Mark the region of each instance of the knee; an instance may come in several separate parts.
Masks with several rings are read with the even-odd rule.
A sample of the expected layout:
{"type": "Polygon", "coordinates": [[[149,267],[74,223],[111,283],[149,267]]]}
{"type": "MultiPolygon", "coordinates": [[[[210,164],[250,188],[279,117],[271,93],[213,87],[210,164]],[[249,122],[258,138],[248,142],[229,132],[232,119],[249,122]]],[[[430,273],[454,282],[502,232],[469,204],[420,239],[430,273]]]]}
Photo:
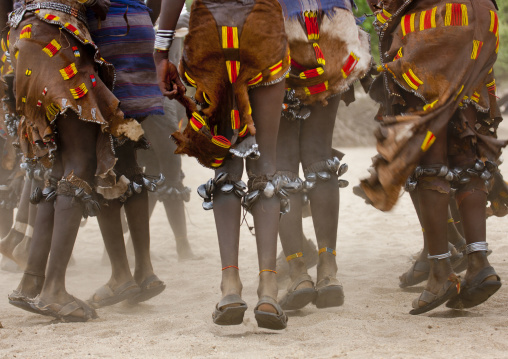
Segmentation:
{"type": "Polygon", "coordinates": [[[464,200],[473,194],[480,195],[486,199],[487,195],[487,187],[485,181],[479,177],[472,177],[470,181],[464,184],[461,184],[457,190],[455,197],[458,206],[460,207],[464,200]]]}
{"type": "Polygon", "coordinates": [[[442,194],[449,194],[451,190],[450,184],[444,177],[434,176],[423,176],[418,179],[417,186],[419,190],[430,190],[435,191],[442,194]]]}

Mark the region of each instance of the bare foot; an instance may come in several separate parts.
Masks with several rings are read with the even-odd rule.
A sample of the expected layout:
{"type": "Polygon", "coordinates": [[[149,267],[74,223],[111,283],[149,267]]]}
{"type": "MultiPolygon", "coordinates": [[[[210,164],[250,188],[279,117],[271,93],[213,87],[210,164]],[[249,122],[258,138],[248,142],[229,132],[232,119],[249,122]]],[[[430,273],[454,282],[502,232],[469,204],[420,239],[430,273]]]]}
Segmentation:
{"type": "MultiPolygon", "coordinates": [[[[64,290],[62,290],[55,293],[46,292],[42,291],[35,305],[40,309],[48,309],[56,313],[57,313],[68,304],[74,302],[75,298],[64,290]]],[[[88,318],[89,316],[83,308],[77,308],[70,314],[74,317],[81,318],[85,321],[93,318],[88,318]]],[[[93,310],[92,308],[89,309],[93,310]]]]}
{"type": "Polygon", "coordinates": [[[324,252],[319,255],[319,259],[317,267],[317,283],[324,279],[329,278],[336,278],[337,269],[336,256],[333,254],[328,252],[324,252]]]}
{"type": "Polygon", "coordinates": [[[45,280],[44,275],[36,275],[32,274],[24,273],[20,282],[16,290],[22,295],[26,296],[28,298],[34,298],[41,293],[42,288],[45,280]]]}
{"type": "Polygon", "coordinates": [[[203,259],[203,257],[195,255],[193,252],[189,242],[187,238],[182,238],[180,239],[176,239],[176,249],[178,256],[178,261],[193,260],[198,260],[203,259]]]}
{"type": "MultiPolygon", "coordinates": [[[[294,258],[288,262],[289,266],[289,272],[291,283],[298,279],[303,275],[307,274],[307,267],[304,258],[294,258]]],[[[296,290],[308,288],[314,288],[314,284],[308,281],[304,281],[298,285],[295,289],[296,290]]]]}

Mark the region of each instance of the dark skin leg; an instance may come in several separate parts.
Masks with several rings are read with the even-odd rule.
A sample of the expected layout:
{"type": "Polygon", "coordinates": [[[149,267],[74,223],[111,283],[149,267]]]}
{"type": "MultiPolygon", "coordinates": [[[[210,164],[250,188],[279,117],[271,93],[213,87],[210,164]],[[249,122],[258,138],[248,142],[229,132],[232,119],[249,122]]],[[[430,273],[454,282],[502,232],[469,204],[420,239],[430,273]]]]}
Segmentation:
{"type": "MultiPolygon", "coordinates": [[[[420,205],[421,221],[422,227],[425,228],[425,236],[428,247],[429,254],[432,255],[444,254],[448,252],[447,226],[449,194],[441,193],[435,190],[427,189],[418,184],[418,201],[420,205]]],[[[436,134],[436,140],[427,152],[420,163],[422,166],[448,163],[447,154],[447,128],[436,134]]],[[[441,260],[431,262],[429,277],[425,289],[433,293],[438,293],[441,288],[448,278],[453,272],[449,261],[441,260]]],[[[419,306],[425,305],[425,302],[420,301],[419,306]]]]}
{"type": "MultiPolygon", "coordinates": [[[[28,223],[29,205],[29,199],[31,192],[31,180],[26,179],[25,181],[20,199],[20,206],[18,209],[16,216],[16,222],[25,224],[28,223]]],[[[24,233],[17,233],[13,232],[4,238],[0,242],[0,253],[5,256],[14,261],[13,253],[14,249],[22,240],[24,236],[24,233]]]]}
{"type": "MultiPolygon", "coordinates": [[[[30,203],[28,210],[28,227],[24,237],[20,243],[14,248],[13,252],[13,256],[16,262],[20,268],[26,268],[29,254],[27,250],[27,242],[31,242],[33,234],[34,233],[30,234],[30,228],[34,228],[35,220],[36,222],[37,211],[38,207],[30,203]]],[[[30,180],[31,184],[31,194],[35,189],[37,187],[41,188],[44,186],[44,182],[33,179],[30,180]]]]}
{"type": "MultiPolygon", "coordinates": [[[[278,171],[287,171],[299,174],[300,154],[300,121],[291,121],[281,118],[278,138],[277,155],[277,167],[278,171]]],[[[290,200],[291,210],[282,216],[279,225],[279,235],[285,256],[301,252],[305,254],[303,248],[304,245],[302,235],[303,231],[302,226],[302,200],[301,193],[290,194],[290,200]]],[[[304,258],[300,257],[292,259],[288,262],[290,279],[294,281],[301,276],[308,273],[304,258]]],[[[309,282],[303,282],[295,289],[310,288],[314,286],[309,282]]]]}
{"type": "MultiPolygon", "coordinates": [[[[485,218],[486,204],[486,193],[482,191],[475,191],[462,200],[459,208],[463,222],[463,226],[466,237],[467,244],[486,241],[486,222],[485,218]]],[[[468,266],[465,278],[468,283],[477,275],[479,271],[486,267],[490,266],[485,250],[480,252],[474,252],[468,255],[468,266]]],[[[485,281],[494,281],[498,279],[494,276],[490,276],[485,279],[485,281]]]]}
{"type": "MultiPolygon", "coordinates": [[[[234,266],[238,267],[238,257],[241,215],[242,211],[240,199],[233,194],[224,194],[219,190],[215,190],[213,198],[213,210],[217,231],[222,268],[229,266],[234,266]]],[[[230,294],[236,294],[241,296],[243,286],[240,279],[239,271],[231,267],[222,271],[221,291],[223,297],[230,294]]],[[[216,176],[223,171],[232,174],[241,174],[243,171],[243,160],[239,158],[234,158],[229,161],[220,169],[216,171],[216,176]]]]}
{"type": "MultiPolygon", "coordinates": [[[[271,175],[276,172],[276,141],[279,124],[280,111],[284,94],[284,80],[283,82],[267,87],[261,87],[254,89],[249,93],[252,110],[252,115],[257,130],[256,139],[262,156],[257,161],[247,160],[247,169],[256,176],[271,175]]],[[[240,200],[233,195],[220,194],[217,190],[214,194],[214,212],[219,241],[222,266],[238,266],[238,247],[241,212],[240,200]]],[[[267,198],[260,196],[252,209],[256,231],[256,239],[258,254],[259,270],[267,269],[275,270],[276,264],[277,237],[280,207],[280,202],[277,197],[267,198]]],[[[238,271],[234,268],[229,268],[222,271],[222,277],[221,288],[223,296],[230,294],[241,294],[242,286],[238,271]]],[[[262,272],[259,276],[258,296],[269,296],[276,299],[278,291],[276,276],[274,272],[262,272]]],[[[240,159],[233,159],[226,167],[219,170],[231,173],[239,173],[242,164],[240,159]]],[[[266,303],[259,307],[260,311],[277,313],[276,309],[266,303]]]]}
{"type": "MultiPolygon", "coordinates": [[[[83,212],[82,207],[73,203],[73,197],[58,195],[55,204],[54,226],[55,230],[52,235],[50,255],[47,269],[45,282],[39,299],[46,304],[56,303],[60,305],[65,305],[73,300],[72,296],[65,290],[65,275],[68,263],[70,259],[83,212]]],[[[73,112],[66,115],[61,115],[57,120],[57,126],[59,130],[59,148],[65,177],[73,170],[75,175],[92,184],[97,162],[96,155],[96,141],[100,128],[96,124],[80,121],[73,112]]],[[[73,315],[83,315],[82,310],[77,310],[73,315]]]]}
{"type": "Polygon", "coordinates": [[[167,218],[175,237],[176,247],[177,253],[180,260],[197,259],[191,248],[187,235],[186,217],[185,210],[184,201],[180,199],[176,200],[167,200],[163,201],[164,206],[167,218]]]}
{"type": "Polygon", "coordinates": [[[148,195],[146,190],[144,189],[141,193],[130,198],[125,205],[125,209],[136,258],[135,267],[134,278],[139,285],[144,279],[153,274],[153,269],[150,256],[150,238],[149,227],[148,204],[148,195]]]}
{"type": "MultiPolygon", "coordinates": [[[[471,186],[466,186],[458,190],[456,195],[462,226],[467,244],[486,241],[486,213],[487,193],[479,189],[471,189],[475,183],[477,188],[482,188],[483,184],[482,180],[474,177],[471,181],[471,186]]],[[[485,250],[480,252],[474,252],[468,255],[468,266],[465,278],[468,283],[484,268],[490,266],[485,250]]],[[[476,159],[476,155],[472,146],[469,151],[460,153],[459,155],[452,157],[450,161],[452,166],[472,167],[476,159]]],[[[476,111],[470,107],[462,113],[466,116],[468,123],[473,124],[476,122],[476,111]]],[[[494,276],[490,276],[484,281],[494,281],[498,279],[494,276]]]]}
{"type": "Polygon", "coordinates": [[[101,206],[101,211],[98,217],[98,221],[105,246],[107,252],[110,260],[112,270],[111,277],[107,284],[114,290],[126,282],[133,280],[126,254],[123,232],[120,215],[122,203],[117,200],[112,200],[107,202],[109,204],[101,206]]]}
{"type": "MultiPolygon", "coordinates": [[[[165,184],[177,188],[181,185],[181,156],[173,154],[176,148],[176,143],[167,139],[171,133],[167,128],[156,127],[150,122],[155,120],[149,119],[143,123],[146,135],[150,138],[152,145],[152,150],[139,152],[139,157],[140,163],[145,166],[145,172],[149,174],[163,173],[166,178],[165,184]]],[[[196,259],[198,258],[192,251],[187,235],[186,219],[184,201],[180,199],[166,199],[163,203],[168,221],[174,234],[176,244],[176,248],[179,260],[196,259]]],[[[153,194],[149,196],[150,217],[157,202],[157,195],[153,194]]],[[[176,112],[171,114],[176,116],[176,112]]]]}
{"type": "MultiPolygon", "coordinates": [[[[280,112],[284,95],[285,81],[279,83],[265,88],[261,87],[254,89],[250,92],[251,105],[253,110],[252,115],[257,131],[256,137],[261,155],[258,161],[247,160],[247,170],[258,177],[266,174],[271,175],[276,172],[276,159],[277,137],[279,128],[280,112]]],[[[256,230],[256,239],[258,254],[259,271],[266,269],[276,270],[277,240],[279,222],[280,202],[277,196],[265,198],[262,194],[252,209],[252,213],[256,230]]],[[[276,275],[272,272],[262,272],[259,276],[258,297],[267,296],[277,299],[278,289],[276,275]]],[[[276,312],[275,308],[267,304],[259,306],[259,311],[276,312]]]]}
{"type": "MultiPolygon", "coordinates": [[[[302,123],[300,139],[302,167],[306,168],[313,163],[332,158],[332,138],[334,125],[340,97],[337,96],[329,100],[328,106],[314,105],[311,109],[311,117],[302,123]]],[[[338,179],[332,175],[329,181],[318,181],[315,188],[309,192],[309,197],[318,247],[322,248],[326,247],[336,249],[339,214],[339,207],[340,199],[338,183],[338,179]]],[[[317,283],[328,276],[335,277],[337,270],[336,258],[332,253],[324,252],[319,257],[317,268],[317,283]]]]}
{"type": "MultiPolygon", "coordinates": [[[[43,200],[37,206],[37,212],[34,227],[34,231],[30,245],[27,263],[23,276],[17,288],[22,294],[29,298],[33,298],[41,292],[44,282],[44,278],[51,245],[51,240],[53,232],[54,218],[54,201],[48,202],[43,200]]],[[[61,162],[58,156],[52,169],[52,177],[61,179],[63,171],[61,162]]]]}
{"type": "Polygon", "coordinates": [[[13,223],[13,216],[14,212],[13,209],[0,208],[0,238],[4,238],[8,233],[12,227],[13,223]]]}
{"type": "Polygon", "coordinates": [[[462,221],[460,217],[459,207],[457,207],[457,202],[453,199],[451,200],[450,201],[450,211],[451,215],[455,221],[456,222],[455,226],[455,230],[457,231],[461,238],[462,240],[464,237],[464,230],[462,227],[462,221]]]}
{"type": "MultiPolygon", "coordinates": [[[[124,204],[124,208],[134,249],[136,259],[135,266],[134,278],[139,285],[144,279],[153,274],[153,268],[151,263],[150,252],[149,216],[148,195],[146,189],[143,189],[142,193],[131,196],[124,204]]],[[[117,149],[117,154],[119,158],[117,166],[119,172],[124,173],[130,167],[137,164],[136,152],[133,143],[129,142],[117,149]]],[[[128,270],[127,257],[125,255],[123,271],[128,270]]],[[[125,247],[122,233],[121,239],[124,250],[122,256],[125,252],[125,247]]],[[[120,218],[118,211],[118,220],[120,218]]]]}

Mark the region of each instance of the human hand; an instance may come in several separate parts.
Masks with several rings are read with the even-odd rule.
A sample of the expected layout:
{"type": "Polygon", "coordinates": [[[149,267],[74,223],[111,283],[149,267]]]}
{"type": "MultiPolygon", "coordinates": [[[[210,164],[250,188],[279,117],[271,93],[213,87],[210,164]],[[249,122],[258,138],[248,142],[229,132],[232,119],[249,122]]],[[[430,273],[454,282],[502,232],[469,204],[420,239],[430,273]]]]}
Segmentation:
{"type": "Polygon", "coordinates": [[[159,87],[163,95],[170,99],[173,99],[179,95],[183,96],[186,92],[186,88],[181,81],[177,71],[176,66],[172,63],[166,58],[158,56],[157,52],[154,57],[156,65],[157,73],[157,79],[159,87]]]}

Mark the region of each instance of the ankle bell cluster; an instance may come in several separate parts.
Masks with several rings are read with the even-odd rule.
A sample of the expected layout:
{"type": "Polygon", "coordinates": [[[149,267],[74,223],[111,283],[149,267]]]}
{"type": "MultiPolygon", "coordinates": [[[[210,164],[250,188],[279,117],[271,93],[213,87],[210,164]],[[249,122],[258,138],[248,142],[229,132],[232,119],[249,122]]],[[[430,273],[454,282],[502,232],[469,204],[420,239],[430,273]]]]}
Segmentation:
{"type": "Polygon", "coordinates": [[[302,104],[299,98],[295,96],[295,89],[288,89],[285,93],[284,101],[282,107],[282,117],[289,121],[304,120],[308,118],[311,113],[310,109],[302,104]]]}
{"type": "Polygon", "coordinates": [[[49,177],[45,182],[45,186],[43,190],[40,189],[40,187],[36,187],[32,193],[30,197],[30,203],[35,205],[39,203],[43,200],[46,202],[51,202],[55,200],[57,193],[58,179],[53,177],[49,177]]]}
{"type": "Polygon", "coordinates": [[[209,179],[206,183],[201,185],[197,188],[197,192],[200,197],[204,199],[202,206],[205,210],[209,210],[213,209],[213,194],[215,190],[218,190],[225,194],[234,193],[237,197],[242,198],[245,196],[245,192],[248,186],[241,180],[236,181],[227,179],[232,176],[226,172],[220,172],[215,179],[209,179]]]}
{"type": "Polygon", "coordinates": [[[76,176],[72,173],[58,181],[56,195],[60,195],[64,196],[73,197],[73,202],[81,206],[83,210],[83,216],[85,219],[88,217],[96,216],[100,210],[99,202],[96,200],[91,186],[85,181],[76,176]]]}
{"type": "Polygon", "coordinates": [[[43,181],[51,175],[51,169],[47,169],[45,168],[34,160],[25,160],[27,161],[20,163],[20,168],[25,171],[26,175],[26,176],[29,180],[34,179],[38,181],[43,181]]]}
{"type": "MultiPolygon", "coordinates": [[[[305,180],[303,183],[303,202],[304,204],[308,202],[308,194],[317,184],[318,180],[325,181],[329,181],[333,175],[339,178],[348,171],[348,166],[345,162],[341,164],[339,157],[334,156],[333,158],[315,163],[311,165],[304,170],[305,180]]],[[[346,180],[339,179],[338,184],[339,188],[346,188],[350,183],[346,180]]]]}
{"type": "Polygon", "coordinates": [[[127,199],[131,197],[135,194],[140,194],[144,188],[149,191],[153,192],[157,191],[157,187],[163,184],[165,180],[165,178],[161,172],[158,177],[141,174],[136,175],[130,182],[127,187],[126,192],[118,198],[120,202],[125,203],[127,199]]]}
{"type": "Polygon", "coordinates": [[[190,200],[191,188],[182,185],[177,186],[173,186],[163,185],[157,189],[156,193],[158,201],[175,200],[181,200],[185,202],[189,202],[190,200]]]}
{"type": "Polygon", "coordinates": [[[249,213],[257,200],[262,196],[266,198],[273,198],[276,194],[280,201],[280,213],[285,214],[289,212],[290,208],[290,204],[289,195],[292,193],[296,193],[301,191],[303,187],[302,181],[298,178],[297,180],[292,180],[287,176],[276,173],[271,179],[266,176],[254,176],[249,179],[249,192],[242,200],[242,205],[249,213]]]}
{"type": "Polygon", "coordinates": [[[498,172],[498,166],[493,162],[488,160],[484,162],[480,160],[476,160],[475,164],[470,168],[463,168],[457,167],[450,170],[446,165],[436,166],[418,166],[413,173],[407,180],[405,186],[405,190],[409,192],[413,191],[416,187],[418,183],[418,179],[422,177],[441,177],[450,182],[452,188],[456,189],[460,186],[469,183],[473,177],[478,177],[485,181],[487,185],[489,181],[493,178],[494,173],[498,172]]]}

